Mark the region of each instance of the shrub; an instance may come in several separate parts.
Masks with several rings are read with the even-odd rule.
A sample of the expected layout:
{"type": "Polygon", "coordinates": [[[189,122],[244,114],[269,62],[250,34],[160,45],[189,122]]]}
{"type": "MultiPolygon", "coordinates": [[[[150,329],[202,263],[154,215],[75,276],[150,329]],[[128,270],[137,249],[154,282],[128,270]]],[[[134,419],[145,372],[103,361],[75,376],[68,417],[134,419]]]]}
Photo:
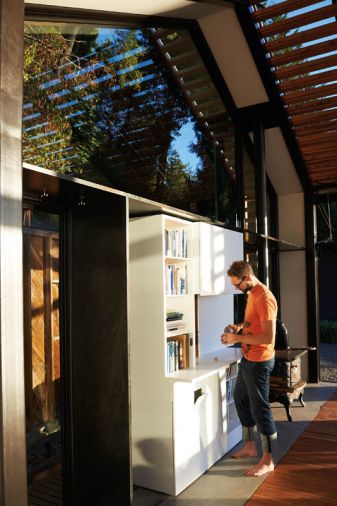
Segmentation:
{"type": "Polygon", "coordinates": [[[337,345],[337,322],[333,321],[321,320],[320,323],[320,341],[324,343],[336,343],[337,345]]]}

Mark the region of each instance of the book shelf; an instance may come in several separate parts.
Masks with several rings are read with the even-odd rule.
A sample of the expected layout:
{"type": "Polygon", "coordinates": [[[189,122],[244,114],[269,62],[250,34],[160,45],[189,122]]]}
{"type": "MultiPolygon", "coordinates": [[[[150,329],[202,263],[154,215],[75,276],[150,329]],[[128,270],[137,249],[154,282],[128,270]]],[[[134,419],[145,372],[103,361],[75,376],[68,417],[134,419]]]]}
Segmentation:
{"type": "Polygon", "coordinates": [[[220,458],[241,439],[241,427],[238,423],[232,397],[240,352],[236,349],[225,349],[220,342],[220,325],[233,322],[233,308],[232,295],[222,294],[216,304],[209,297],[210,304],[203,304],[199,295],[200,275],[199,240],[199,224],[166,215],[155,215],[131,219],[129,225],[130,266],[129,270],[130,290],[130,327],[133,475],[135,484],[174,495],[178,494],[220,458]],[[203,335],[202,355],[197,358],[196,335],[196,299],[201,309],[200,317],[211,320],[208,325],[198,323],[203,335]],[[215,354],[203,353],[203,349],[214,351],[215,346],[219,352],[215,354]]]}
{"type": "Polygon", "coordinates": [[[166,318],[166,374],[170,374],[179,370],[188,368],[190,363],[193,364],[195,357],[195,336],[194,303],[193,260],[192,256],[194,236],[194,225],[189,222],[175,218],[163,216],[162,220],[164,257],[165,261],[165,298],[164,303],[166,318]]]}

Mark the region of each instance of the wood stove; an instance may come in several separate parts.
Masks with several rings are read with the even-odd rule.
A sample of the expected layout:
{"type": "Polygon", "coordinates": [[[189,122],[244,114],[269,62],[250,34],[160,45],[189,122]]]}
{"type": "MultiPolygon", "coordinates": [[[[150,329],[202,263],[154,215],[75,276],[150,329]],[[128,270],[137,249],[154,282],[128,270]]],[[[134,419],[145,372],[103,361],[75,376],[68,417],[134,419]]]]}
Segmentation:
{"type": "Polygon", "coordinates": [[[306,383],[301,377],[301,357],[310,350],[315,349],[310,347],[294,348],[290,348],[289,343],[288,332],[283,322],[277,319],[275,346],[275,365],[270,377],[270,386],[269,399],[270,403],[275,402],[280,402],[285,408],[288,421],[292,421],[292,417],[290,411],[290,405],[297,399],[304,408],[305,404],[303,400],[304,390],[306,383]]]}

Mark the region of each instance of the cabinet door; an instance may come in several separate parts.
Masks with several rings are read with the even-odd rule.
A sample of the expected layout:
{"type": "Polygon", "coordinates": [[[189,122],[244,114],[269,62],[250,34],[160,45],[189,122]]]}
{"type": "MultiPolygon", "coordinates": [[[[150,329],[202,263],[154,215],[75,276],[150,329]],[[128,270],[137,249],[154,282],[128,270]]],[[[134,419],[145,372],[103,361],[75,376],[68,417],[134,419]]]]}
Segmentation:
{"type": "Polygon", "coordinates": [[[239,260],[243,260],[243,234],[235,231],[224,229],[225,237],[225,293],[231,294],[233,293],[237,293],[237,291],[232,285],[227,275],[227,271],[232,263],[233,262],[239,260]]]}
{"type": "Polygon", "coordinates": [[[200,287],[199,291],[200,295],[217,295],[223,293],[236,293],[227,277],[227,270],[233,261],[243,259],[243,234],[239,232],[233,231],[217,226],[204,223],[199,223],[199,249],[200,287]]]}
{"type": "Polygon", "coordinates": [[[175,382],[173,386],[174,454],[175,458],[176,494],[178,494],[217,461],[223,454],[221,438],[220,414],[219,381],[216,373],[199,382],[175,382]]]}
{"type": "Polygon", "coordinates": [[[208,223],[200,223],[199,236],[200,274],[200,295],[213,295],[223,293],[225,289],[225,230],[219,227],[207,224],[208,223]]]}

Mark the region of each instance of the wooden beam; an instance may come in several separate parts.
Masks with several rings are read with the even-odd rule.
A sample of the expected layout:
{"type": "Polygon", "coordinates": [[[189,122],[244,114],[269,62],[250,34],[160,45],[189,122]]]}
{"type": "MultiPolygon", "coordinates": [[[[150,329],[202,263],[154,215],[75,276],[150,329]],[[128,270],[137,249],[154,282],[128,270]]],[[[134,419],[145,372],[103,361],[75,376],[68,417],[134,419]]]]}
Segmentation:
{"type": "Polygon", "coordinates": [[[298,76],[304,75],[317,70],[325,69],[337,66],[337,56],[335,53],[334,55],[326,56],[302,63],[288,66],[276,70],[275,73],[276,78],[280,80],[292,78],[298,76]]]}
{"type": "Polygon", "coordinates": [[[321,175],[325,175],[325,176],[335,180],[334,173],[335,166],[329,165],[325,165],[322,168],[322,164],[317,164],[309,167],[309,175],[311,179],[317,178],[321,175]]]}
{"type": "Polygon", "coordinates": [[[330,182],[336,184],[335,175],[335,173],[330,169],[332,168],[328,167],[324,170],[320,171],[311,171],[310,175],[311,179],[320,182],[324,180],[326,181],[324,182],[330,182]]]}
{"type": "MultiPolygon", "coordinates": [[[[178,49],[184,48],[185,52],[187,50],[195,49],[193,47],[191,36],[190,38],[190,35],[186,36],[179,37],[173,40],[169,40],[168,42],[163,43],[162,47],[165,51],[169,52],[178,49]]],[[[171,33],[175,33],[174,29],[173,31],[172,29],[171,33]]]]}
{"type": "Polygon", "coordinates": [[[328,148],[330,146],[336,146],[337,148],[337,138],[336,133],[333,132],[331,136],[329,137],[322,135],[321,134],[320,138],[310,142],[302,142],[300,139],[299,142],[301,149],[304,151],[308,149],[312,149],[316,150],[328,148]]]}
{"type": "Polygon", "coordinates": [[[306,164],[307,170],[310,177],[310,178],[315,174],[324,172],[325,174],[334,178],[335,183],[336,185],[336,164],[332,161],[315,161],[309,162],[309,160],[306,164]]]}
{"type": "MultiPolygon", "coordinates": [[[[317,3],[321,0],[287,0],[274,5],[268,7],[254,11],[253,15],[256,20],[260,22],[269,19],[298,10],[317,3]]],[[[254,2],[254,4],[258,4],[258,2],[254,2]]]]}
{"type": "Polygon", "coordinates": [[[317,178],[323,175],[330,181],[335,183],[336,182],[335,173],[335,165],[328,165],[323,168],[321,164],[311,166],[309,171],[309,175],[311,179],[319,179],[317,178]]]}
{"type": "Polygon", "coordinates": [[[317,125],[310,125],[298,127],[295,130],[295,135],[297,136],[301,136],[302,134],[311,133],[328,132],[337,130],[337,123],[336,121],[332,122],[326,121],[326,122],[316,126],[317,125]]]}
{"type": "Polygon", "coordinates": [[[321,183],[323,182],[336,184],[334,173],[331,167],[327,167],[325,171],[320,172],[315,169],[310,170],[309,176],[312,181],[316,181],[317,183],[321,183]]]}
{"type": "Polygon", "coordinates": [[[312,122],[314,123],[309,122],[294,126],[296,133],[303,132],[301,131],[309,132],[307,131],[312,132],[316,129],[321,128],[325,128],[326,130],[324,131],[328,132],[328,128],[333,128],[331,129],[335,130],[337,123],[337,118],[333,117],[333,118],[323,120],[319,122],[312,122]]]}
{"type": "Polygon", "coordinates": [[[301,114],[313,112],[318,111],[322,111],[329,108],[337,107],[337,97],[335,96],[329,98],[310,101],[306,103],[296,104],[288,107],[287,110],[291,116],[296,116],[297,114],[301,114]]]}
{"type": "Polygon", "coordinates": [[[337,16],[337,4],[333,4],[325,7],[322,7],[296,16],[290,17],[280,21],[265,25],[259,29],[260,34],[264,37],[269,37],[274,35],[283,34],[290,30],[305,26],[311,24],[315,22],[320,22],[331,17],[337,16]]]}
{"type": "Polygon", "coordinates": [[[22,215],[22,112],[23,90],[23,36],[24,0],[1,0],[0,5],[0,143],[0,256],[1,260],[0,283],[0,369],[1,373],[0,386],[0,503],[4,506],[26,506],[27,502],[26,439],[25,428],[24,348],[23,323],[23,271],[22,215]]]}
{"type": "Polygon", "coordinates": [[[301,125],[310,123],[311,122],[316,125],[324,121],[324,123],[327,119],[331,120],[332,119],[336,119],[337,121],[337,109],[333,109],[331,110],[324,111],[320,112],[317,112],[295,116],[292,117],[292,121],[293,123],[296,127],[301,125]]]}
{"type": "Polygon", "coordinates": [[[337,84],[328,84],[323,86],[315,88],[310,89],[305,91],[296,91],[288,93],[284,96],[284,102],[290,105],[293,104],[302,103],[306,101],[321,97],[324,98],[337,94],[337,84]]]}
{"type": "Polygon", "coordinates": [[[188,76],[197,74],[205,71],[205,67],[203,63],[201,61],[188,67],[181,70],[178,69],[178,71],[176,74],[178,78],[182,77],[185,78],[188,76]]]}
{"type": "Polygon", "coordinates": [[[323,183],[324,184],[330,184],[336,186],[336,184],[335,173],[328,167],[326,171],[324,172],[318,172],[314,170],[310,172],[310,180],[314,182],[321,187],[323,183]]]}
{"type": "Polygon", "coordinates": [[[272,55],[270,60],[273,66],[277,67],[288,64],[292,62],[300,61],[315,56],[328,53],[337,50],[337,38],[336,38],[308,46],[297,49],[293,49],[289,51],[279,54],[272,55]]]}
{"type": "Polygon", "coordinates": [[[280,51],[289,47],[298,46],[304,43],[320,39],[332,35],[336,36],[336,21],[330,23],[307,30],[296,33],[290,35],[277,38],[273,40],[267,41],[265,44],[266,50],[271,53],[275,51],[280,51]]]}
{"type": "MultiPolygon", "coordinates": [[[[323,133],[315,134],[303,135],[297,139],[301,145],[309,145],[313,143],[318,143],[326,141],[328,141],[331,139],[335,140],[337,137],[336,132],[332,132],[328,133],[323,133]]],[[[337,125],[336,128],[337,130],[337,125]]]]}
{"type": "Polygon", "coordinates": [[[306,144],[300,143],[300,146],[302,153],[306,154],[322,152],[326,152],[332,149],[337,150],[337,139],[336,138],[330,140],[326,142],[315,142],[317,143],[306,144]]]}
{"type": "Polygon", "coordinates": [[[331,148],[327,148],[324,150],[317,151],[313,152],[305,152],[305,157],[307,161],[320,160],[327,160],[331,159],[332,160],[336,158],[336,154],[337,150],[335,145],[331,148]]]}
{"type": "Polygon", "coordinates": [[[334,149],[334,152],[331,152],[327,154],[322,154],[320,153],[308,155],[305,156],[305,159],[308,163],[313,162],[325,162],[332,161],[336,160],[336,152],[334,149]]]}
{"type": "Polygon", "coordinates": [[[287,82],[283,81],[280,86],[283,92],[295,91],[296,90],[327,83],[331,83],[337,79],[337,70],[329,70],[331,71],[322,72],[320,73],[286,81],[287,82]]]}
{"type": "Polygon", "coordinates": [[[304,147],[301,148],[304,155],[305,155],[306,159],[310,159],[310,157],[314,155],[318,155],[322,153],[328,156],[331,154],[333,154],[335,158],[337,154],[337,142],[335,141],[334,143],[322,145],[317,145],[309,147],[303,148],[304,147]]]}
{"type": "MultiPolygon", "coordinates": [[[[188,63],[192,61],[194,62],[198,60],[199,59],[199,55],[195,48],[192,49],[187,51],[179,55],[170,55],[170,57],[168,60],[171,65],[176,65],[178,66],[182,64],[187,62],[188,63]]],[[[163,49],[164,51],[164,46],[163,49]]]]}

